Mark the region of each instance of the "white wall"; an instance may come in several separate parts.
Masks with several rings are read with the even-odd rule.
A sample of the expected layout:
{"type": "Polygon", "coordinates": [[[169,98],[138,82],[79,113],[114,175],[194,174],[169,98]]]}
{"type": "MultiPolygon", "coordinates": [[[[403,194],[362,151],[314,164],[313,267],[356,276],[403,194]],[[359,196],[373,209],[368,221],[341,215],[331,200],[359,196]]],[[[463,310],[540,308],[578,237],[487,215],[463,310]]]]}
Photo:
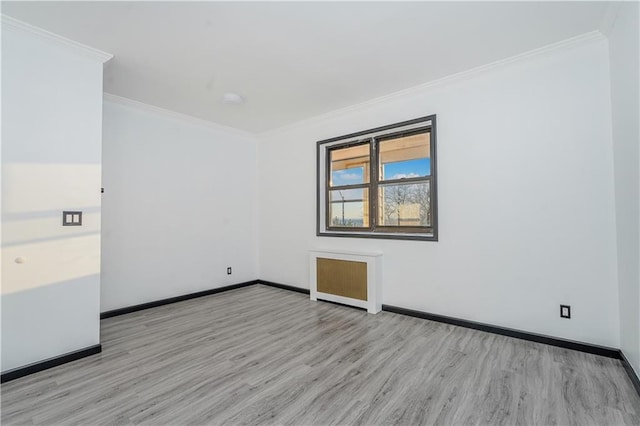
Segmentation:
{"type": "Polygon", "coordinates": [[[98,344],[99,338],[101,133],[102,109],[102,63],[105,59],[50,38],[43,38],[29,31],[7,23],[3,17],[2,34],[2,218],[2,372],[11,369],[98,344]],[[84,212],[83,227],[62,227],[62,210],[80,210],[84,212]],[[19,264],[14,261],[21,256],[26,262],[19,264]]]}
{"type": "Polygon", "coordinates": [[[435,85],[427,86],[321,117],[266,135],[259,146],[260,278],[301,287],[309,287],[307,250],[317,248],[383,251],[383,303],[591,343],[619,347],[619,325],[609,83],[606,39],[585,37],[585,41],[435,85]],[[431,114],[437,114],[438,144],[440,242],[422,242],[320,237],[315,236],[316,144],[319,140],[431,114]],[[572,320],[559,318],[559,304],[572,305],[572,320]]]}
{"type": "Polygon", "coordinates": [[[639,95],[639,41],[638,16],[639,10],[637,1],[619,4],[618,14],[609,35],[613,144],[614,151],[618,270],[620,299],[621,349],[640,375],[640,225],[640,192],[639,181],[640,137],[639,124],[640,118],[639,95]]]}
{"type": "Polygon", "coordinates": [[[221,127],[209,127],[159,113],[145,108],[106,101],[104,105],[103,184],[102,296],[101,311],[105,311],[257,279],[257,246],[255,192],[256,188],[256,142],[253,136],[221,127]],[[232,267],[232,275],[226,275],[227,265],[232,267]]]}

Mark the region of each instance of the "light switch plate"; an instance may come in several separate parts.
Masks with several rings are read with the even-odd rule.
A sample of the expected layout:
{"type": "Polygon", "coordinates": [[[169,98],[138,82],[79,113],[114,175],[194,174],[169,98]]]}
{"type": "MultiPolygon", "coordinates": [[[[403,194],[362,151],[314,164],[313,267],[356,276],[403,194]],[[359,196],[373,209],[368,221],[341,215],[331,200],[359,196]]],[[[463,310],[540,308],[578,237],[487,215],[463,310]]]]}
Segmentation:
{"type": "Polygon", "coordinates": [[[571,309],[570,305],[560,305],[560,314],[561,318],[571,319],[571,309]]]}
{"type": "Polygon", "coordinates": [[[82,226],[82,211],[63,211],[62,215],[63,219],[62,226],[82,226]]]}

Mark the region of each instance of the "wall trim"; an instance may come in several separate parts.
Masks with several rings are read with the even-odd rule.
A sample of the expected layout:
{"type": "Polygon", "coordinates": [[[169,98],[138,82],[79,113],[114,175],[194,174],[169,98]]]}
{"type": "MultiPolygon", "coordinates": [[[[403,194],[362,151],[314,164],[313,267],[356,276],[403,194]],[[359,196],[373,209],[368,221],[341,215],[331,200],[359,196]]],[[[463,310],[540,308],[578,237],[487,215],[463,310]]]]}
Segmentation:
{"type": "Polygon", "coordinates": [[[434,88],[447,85],[454,82],[466,80],[488,71],[515,63],[523,62],[531,58],[540,56],[557,51],[569,49],[586,44],[607,39],[598,29],[580,35],[553,43],[489,63],[456,73],[448,75],[414,86],[359,103],[336,109],[329,112],[304,119],[270,130],[258,133],[261,138],[271,138],[283,133],[310,126],[348,114],[400,99],[407,96],[425,93],[434,88]]]}
{"type": "MultiPolygon", "coordinates": [[[[521,339],[563,348],[607,357],[620,360],[636,391],[640,396],[640,379],[622,351],[618,349],[564,339],[471,321],[383,304],[381,310],[389,312],[458,326],[521,339]]],[[[104,312],[100,314],[100,319],[104,319],[151,308],[161,306],[259,284],[304,294],[311,294],[309,289],[258,279],[193,293],[104,312]]],[[[0,383],[5,383],[32,374],[102,352],[102,346],[99,344],[34,363],[23,367],[19,367],[2,373],[0,383]]]]}
{"type": "Polygon", "coordinates": [[[107,311],[100,313],[100,319],[105,319],[126,314],[161,306],[210,295],[258,284],[262,284],[268,286],[306,294],[311,294],[308,289],[257,279],[249,281],[230,285],[211,289],[158,300],[107,311]]]}
{"type": "Polygon", "coordinates": [[[122,315],[156,307],[179,302],[187,300],[201,297],[223,292],[253,285],[259,282],[257,280],[244,282],[230,285],[211,289],[187,294],[179,296],[153,301],[145,303],[122,308],[107,311],[100,313],[100,319],[104,319],[122,315]]]}
{"type": "Polygon", "coordinates": [[[430,313],[383,304],[381,310],[390,312],[454,325],[458,326],[516,338],[579,351],[616,359],[620,359],[621,357],[619,349],[596,345],[565,339],[533,333],[488,324],[467,320],[430,313]]]}
{"type": "Polygon", "coordinates": [[[624,354],[624,352],[620,349],[620,356],[622,364],[628,375],[636,391],[640,396],[640,379],[629,361],[624,354]]]}
{"type": "Polygon", "coordinates": [[[129,107],[147,112],[196,125],[207,127],[214,130],[233,134],[244,139],[256,139],[256,134],[241,130],[240,129],[220,124],[204,119],[156,106],[110,93],[104,91],[102,100],[129,107]]]}
{"type": "MultiPolygon", "coordinates": [[[[440,315],[383,304],[381,309],[384,311],[430,320],[478,330],[487,332],[545,344],[621,360],[640,395],[640,382],[633,369],[619,349],[565,339],[533,333],[462,319],[440,315]]],[[[263,284],[269,286],[293,291],[305,294],[310,294],[308,289],[261,280],[257,280],[257,284],[263,284]]]]}
{"type": "Polygon", "coordinates": [[[599,31],[604,35],[608,37],[609,36],[617,18],[620,5],[618,2],[608,2],[605,11],[604,15],[600,23],[599,27],[599,31]]]}
{"type": "MultiPolygon", "coordinates": [[[[622,352],[618,349],[565,339],[513,329],[467,320],[394,306],[382,304],[382,310],[389,312],[445,323],[458,326],[545,344],[616,359],[625,360],[622,352]]],[[[100,318],[104,319],[164,305],[232,290],[258,284],[309,295],[311,290],[303,288],[259,279],[188,294],[104,312],[100,314],[100,318]]],[[[625,367],[629,374],[633,373],[632,381],[637,380],[635,373],[627,360],[625,367]]]]}
{"type": "Polygon", "coordinates": [[[283,289],[300,293],[308,295],[310,294],[310,290],[308,289],[282,284],[277,283],[269,281],[262,280],[258,280],[257,284],[260,284],[272,287],[277,288],[283,289]]]}
{"type": "Polygon", "coordinates": [[[98,60],[103,63],[108,61],[113,58],[113,54],[108,53],[103,51],[86,45],[67,38],[46,30],[16,19],[2,13],[1,20],[3,28],[9,28],[27,33],[35,36],[43,40],[67,47],[85,56],[98,60]]]}
{"type": "Polygon", "coordinates": [[[71,352],[21,367],[15,368],[2,373],[0,379],[0,383],[4,383],[10,381],[51,368],[99,353],[102,351],[102,345],[98,344],[86,348],[71,352]]]}

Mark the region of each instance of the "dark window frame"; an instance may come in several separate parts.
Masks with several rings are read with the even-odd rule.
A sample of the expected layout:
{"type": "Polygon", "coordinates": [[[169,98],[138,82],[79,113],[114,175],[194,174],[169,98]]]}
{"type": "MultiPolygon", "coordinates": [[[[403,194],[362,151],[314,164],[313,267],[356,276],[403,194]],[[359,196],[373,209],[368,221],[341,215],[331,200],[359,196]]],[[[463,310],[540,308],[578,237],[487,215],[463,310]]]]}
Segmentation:
{"type": "Polygon", "coordinates": [[[411,240],[438,241],[437,157],[437,143],[436,114],[323,140],[317,142],[317,179],[316,236],[411,240]],[[380,185],[422,183],[429,182],[430,192],[431,226],[378,226],[378,189],[380,185]],[[421,133],[430,133],[430,175],[420,177],[389,180],[380,180],[378,159],[379,159],[380,142],[421,133]],[[331,186],[331,151],[369,143],[370,173],[368,183],[331,186]],[[331,190],[368,189],[369,209],[369,227],[357,227],[331,226],[330,219],[331,190]]]}
{"type": "MultiPolygon", "coordinates": [[[[330,192],[336,190],[363,189],[367,189],[369,193],[369,227],[336,227],[332,226],[331,227],[327,219],[326,229],[332,231],[346,231],[361,232],[365,229],[372,233],[372,219],[371,221],[372,205],[371,201],[372,188],[371,169],[369,175],[369,182],[360,184],[332,186],[330,185],[331,175],[330,169],[331,169],[330,161],[326,161],[325,198],[325,218],[329,218],[330,206],[332,202],[330,199],[330,192]]],[[[369,144],[369,158],[371,159],[373,147],[373,140],[370,138],[355,142],[347,142],[327,148],[326,157],[330,158],[332,151],[338,150],[351,147],[365,145],[369,144]]],[[[372,168],[370,164],[370,169],[372,168]]]]}

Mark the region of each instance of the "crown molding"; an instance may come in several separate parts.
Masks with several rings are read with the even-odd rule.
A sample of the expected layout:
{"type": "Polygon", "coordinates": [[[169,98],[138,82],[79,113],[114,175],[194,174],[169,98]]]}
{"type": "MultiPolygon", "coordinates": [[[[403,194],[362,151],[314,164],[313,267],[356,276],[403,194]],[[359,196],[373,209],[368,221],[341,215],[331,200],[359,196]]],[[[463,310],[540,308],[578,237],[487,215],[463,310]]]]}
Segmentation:
{"type": "Polygon", "coordinates": [[[1,17],[2,28],[16,30],[33,35],[43,40],[67,47],[83,55],[101,61],[103,64],[113,58],[112,54],[91,47],[51,32],[16,19],[6,15],[2,14],[1,17]]]}
{"type": "Polygon", "coordinates": [[[599,41],[606,40],[605,35],[599,31],[595,30],[584,34],[547,45],[519,54],[460,72],[452,74],[415,86],[353,105],[334,110],[289,124],[278,128],[259,133],[259,137],[266,138],[324,121],[338,117],[342,115],[362,110],[412,95],[424,93],[437,87],[472,78],[488,71],[501,68],[516,63],[524,62],[532,58],[539,57],[552,53],[599,41]]]}
{"type": "Polygon", "coordinates": [[[620,2],[609,1],[606,7],[605,12],[599,26],[599,31],[603,34],[608,37],[612,30],[618,15],[618,13],[620,6],[620,2]]]}
{"type": "Polygon", "coordinates": [[[228,126],[223,125],[207,120],[148,104],[128,98],[105,92],[103,95],[103,100],[113,103],[130,107],[135,109],[144,111],[185,122],[210,128],[219,131],[234,134],[240,137],[255,140],[256,134],[228,126]]]}

